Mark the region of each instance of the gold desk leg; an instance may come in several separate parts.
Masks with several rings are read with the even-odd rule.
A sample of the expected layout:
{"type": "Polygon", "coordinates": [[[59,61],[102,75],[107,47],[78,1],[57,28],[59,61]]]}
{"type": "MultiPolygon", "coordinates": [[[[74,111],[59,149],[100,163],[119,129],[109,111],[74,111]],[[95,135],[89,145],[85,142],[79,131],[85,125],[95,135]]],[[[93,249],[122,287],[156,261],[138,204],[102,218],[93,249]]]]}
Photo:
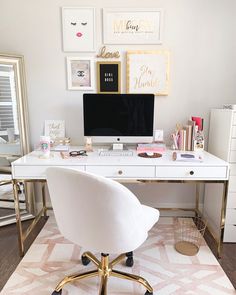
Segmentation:
{"type": "Polygon", "coordinates": [[[42,185],[42,196],[43,210],[44,218],[48,217],[47,216],[47,212],[46,199],[46,192],[45,194],[46,186],[46,182],[43,182],[42,185]]]}
{"type": "Polygon", "coordinates": [[[228,190],[228,181],[224,181],[223,186],[223,192],[222,201],[221,210],[220,227],[220,234],[217,250],[217,255],[220,259],[221,255],[222,246],[224,231],[225,222],[226,206],[228,190]]]}
{"type": "Polygon", "coordinates": [[[195,217],[198,217],[199,215],[199,207],[200,191],[200,184],[198,183],[196,183],[196,193],[195,197],[196,195],[195,204],[195,217]]]}
{"type": "Polygon", "coordinates": [[[19,198],[18,194],[17,181],[15,180],[13,180],[13,186],[14,202],[15,206],[16,222],[18,234],[19,252],[20,256],[24,256],[24,250],[23,235],[21,219],[20,209],[19,198]]]}

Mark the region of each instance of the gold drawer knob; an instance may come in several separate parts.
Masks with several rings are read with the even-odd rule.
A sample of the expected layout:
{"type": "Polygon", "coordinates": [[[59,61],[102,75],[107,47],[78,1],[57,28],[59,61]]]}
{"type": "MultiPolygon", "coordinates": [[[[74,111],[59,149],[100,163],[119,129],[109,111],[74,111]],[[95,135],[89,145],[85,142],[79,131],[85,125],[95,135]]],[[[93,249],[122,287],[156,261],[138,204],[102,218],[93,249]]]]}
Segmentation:
{"type": "Polygon", "coordinates": [[[122,175],[123,173],[122,169],[121,171],[120,169],[118,172],[119,175],[122,175]]]}

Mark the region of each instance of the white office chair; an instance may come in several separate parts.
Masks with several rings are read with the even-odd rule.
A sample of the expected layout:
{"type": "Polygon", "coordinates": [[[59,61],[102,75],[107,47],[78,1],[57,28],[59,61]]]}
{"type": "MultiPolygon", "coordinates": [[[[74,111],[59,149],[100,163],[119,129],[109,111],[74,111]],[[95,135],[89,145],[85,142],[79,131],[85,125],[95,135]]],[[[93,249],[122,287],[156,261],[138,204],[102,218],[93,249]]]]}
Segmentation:
{"type": "Polygon", "coordinates": [[[131,267],[133,263],[132,251],[139,247],[147,238],[148,232],[159,219],[159,210],[147,206],[141,205],[135,195],[125,187],[119,183],[109,179],[89,173],[81,172],[66,168],[59,168],[53,167],[46,170],[47,182],[57,224],[60,231],[63,236],[72,242],[86,248],[88,251],[82,254],[82,264],[87,265],[91,260],[98,269],[81,274],[76,274],[65,277],[57,286],[52,294],[61,294],[63,286],[69,282],[99,275],[101,279],[99,295],[107,295],[107,283],[109,276],[135,281],[141,283],[146,289],[146,294],[153,294],[153,289],[144,278],[131,274],[126,273],[113,269],[114,265],[121,261],[122,259],[127,258],[126,265],[131,267]],[[99,261],[90,251],[101,252],[101,261],[99,261]],[[109,263],[109,254],[122,254],[112,261],[109,263]]]}

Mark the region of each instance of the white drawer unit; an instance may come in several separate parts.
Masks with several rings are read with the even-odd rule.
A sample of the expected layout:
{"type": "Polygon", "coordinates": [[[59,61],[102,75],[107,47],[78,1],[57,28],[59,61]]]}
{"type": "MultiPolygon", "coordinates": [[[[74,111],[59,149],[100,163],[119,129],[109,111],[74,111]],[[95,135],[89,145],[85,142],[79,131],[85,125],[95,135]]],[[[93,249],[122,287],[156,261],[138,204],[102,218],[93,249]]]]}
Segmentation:
{"type": "MultiPolygon", "coordinates": [[[[227,198],[227,208],[230,208],[228,209],[232,208],[236,209],[236,192],[229,192],[227,198]]],[[[236,215],[236,210],[235,213],[236,215]]]]}
{"type": "MultiPolygon", "coordinates": [[[[15,166],[13,169],[13,178],[16,174],[18,179],[22,178],[23,179],[40,179],[40,178],[44,179],[46,176],[46,170],[52,166],[41,165],[43,166],[38,165],[33,167],[31,166],[15,166]]],[[[68,168],[80,171],[85,171],[85,167],[84,165],[78,166],[66,166],[66,168],[68,168]]],[[[61,167],[63,168],[65,166],[53,166],[56,167],[61,167]]]]}
{"type": "Polygon", "coordinates": [[[230,174],[228,190],[227,203],[225,223],[224,242],[236,242],[236,111],[232,110],[222,109],[212,109],[211,112],[210,124],[209,137],[208,148],[209,152],[217,156],[230,163],[230,174]]]}
{"type": "Polygon", "coordinates": [[[226,178],[227,176],[227,168],[225,167],[219,167],[217,170],[216,167],[209,167],[189,166],[190,167],[182,166],[176,166],[174,170],[173,167],[169,166],[162,167],[157,165],[156,170],[156,176],[157,178],[178,179],[178,178],[185,179],[203,179],[208,178],[209,180],[209,175],[211,175],[212,179],[222,178],[226,178]]]}
{"type": "Polygon", "coordinates": [[[127,178],[125,177],[132,178],[154,178],[155,176],[155,166],[127,166],[123,165],[119,166],[110,166],[106,165],[108,166],[86,166],[86,171],[107,177],[116,178],[127,178]]]}
{"type": "Polygon", "coordinates": [[[225,225],[224,236],[224,242],[234,243],[236,240],[236,223],[235,225],[227,224],[225,225]]]}

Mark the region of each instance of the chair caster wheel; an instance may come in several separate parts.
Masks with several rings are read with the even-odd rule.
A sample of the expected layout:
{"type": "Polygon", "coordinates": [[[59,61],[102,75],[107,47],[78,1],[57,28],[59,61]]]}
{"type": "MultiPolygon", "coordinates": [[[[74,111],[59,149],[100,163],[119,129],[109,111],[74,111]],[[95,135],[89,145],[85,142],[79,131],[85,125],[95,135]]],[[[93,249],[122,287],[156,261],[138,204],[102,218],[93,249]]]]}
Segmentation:
{"type": "Polygon", "coordinates": [[[59,291],[54,290],[54,292],[50,295],[61,295],[62,291],[62,289],[59,291]]]}
{"type": "Polygon", "coordinates": [[[128,257],[126,260],[126,266],[131,267],[133,266],[134,262],[133,257],[128,257]]]}
{"type": "Polygon", "coordinates": [[[82,255],[81,258],[82,264],[85,266],[89,264],[90,263],[90,259],[85,256],[82,255]]]}
{"type": "Polygon", "coordinates": [[[147,290],[144,295],[153,295],[153,292],[150,292],[147,290]]]}

